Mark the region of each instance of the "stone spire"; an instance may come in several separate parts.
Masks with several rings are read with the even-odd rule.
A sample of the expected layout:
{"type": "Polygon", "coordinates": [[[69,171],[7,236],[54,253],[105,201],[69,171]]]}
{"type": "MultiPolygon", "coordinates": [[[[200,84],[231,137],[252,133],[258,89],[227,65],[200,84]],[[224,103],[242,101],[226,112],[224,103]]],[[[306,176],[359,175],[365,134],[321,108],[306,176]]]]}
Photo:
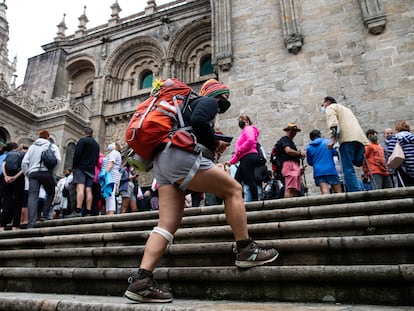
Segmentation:
{"type": "Polygon", "coordinates": [[[62,21],[57,25],[58,28],[57,37],[54,38],[55,41],[59,41],[64,39],[65,35],[65,30],[67,29],[65,21],[65,17],[66,15],[64,12],[62,21]]]}
{"type": "Polygon", "coordinates": [[[110,8],[112,9],[111,17],[108,21],[109,26],[113,26],[117,24],[120,18],[119,14],[122,10],[118,3],[118,0],[116,0],[114,4],[112,4],[110,8]]]}
{"type": "Polygon", "coordinates": [[[86,25],[89,21],[86,15],[86,6],[84,6],[84,11],[82,15],[78,18],[79,22],[78,30],[75,33],[75,38],[78,38],[82,36],[85,32],[87,28],[86,29],[86,25]]]}
{"type": "Polygon", "coordinates": [[[6,17],[6,13],[7,7],[5,1],[5,0],[2,1],[4,2],[0,3],[0,18],[3,18],[1,19],[7,20],[6,17]]]}
{"type": "Polygon", "coordinates": [[[157,9],[156,1],[154,0],[148,0],[147,3],[147,7],[145,7],[145,14],[148,15],[155,13],[157,9]]]}
{"type": "Polygon", "coordinates": [[[6,5],[5,0],[3,0],[3,1],[0,5],[0,55],[2,59],[2,61],[4,61],[3,57],[7,59],[8,56],[7,43],[9,39],[9,27],[6,15],[7,6],[6,5]]]}
{"type": "Polygon", "coordinates": [[[0,4],[0,72],[2,75],[2,79],[8,86],[16,69],[17,58],[15,57],[13,62],[10,62],[8,58],[8,52],[9,30],[9,26],[6,15],[7,6],[4,0],[0,4]]]}

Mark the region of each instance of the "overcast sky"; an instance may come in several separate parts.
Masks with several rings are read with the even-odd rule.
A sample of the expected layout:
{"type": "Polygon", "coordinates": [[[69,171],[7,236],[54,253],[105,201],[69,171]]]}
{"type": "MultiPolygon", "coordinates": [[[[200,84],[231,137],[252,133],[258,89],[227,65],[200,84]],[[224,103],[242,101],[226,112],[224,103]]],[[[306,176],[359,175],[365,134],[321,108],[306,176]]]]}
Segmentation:
{"type": "MultiPolygon", "coordinates": [[[[86,5],[86,15],[89,20],[86,26],[89,29],[105,23],[109,20],[112,12],[110,7],[116,0],[6,0],[7,9],[6,14],[9,25],[9,40],[8,44],[9,56],[10,62],[17,54],[17,86],[23,83],[28,58],[43,53],[41,46],[54,41],[58,29],[56,25],[62,21],[64,12],[66,14],[65,21],[67,28],[65,34],[69,35],[73,34],[78,28],[79,22],[78,18],[82,15],[86,5]]],[[[122,10],[119,14],[121,18],[143,11],[147,5],[147,0],[118,0],[118,3],[122,10]]],[[[172,0],[156,0],[157,5],[172,2],[172,0]]]]}

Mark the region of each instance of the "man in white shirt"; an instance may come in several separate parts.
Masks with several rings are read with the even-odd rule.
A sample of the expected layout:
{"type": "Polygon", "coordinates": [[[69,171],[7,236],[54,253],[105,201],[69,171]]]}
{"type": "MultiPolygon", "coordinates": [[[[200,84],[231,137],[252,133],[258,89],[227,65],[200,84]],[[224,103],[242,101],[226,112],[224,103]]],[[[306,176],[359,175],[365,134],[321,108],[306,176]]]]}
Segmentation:
{"type": "Polygon", "coordinates": [[[326,117],[328,128],[331,133],[331,140],[327,148],[332,148],[338,144],[339,144],[339,150],[340,160],[344,177],[346,191],[350,192],[361,191],[363,190],[355,172],[354,166],[360,167],[364,161],[365,151],[364,145],[370,144],[356,117],[350,109],[337,103],[333,97],[327,96],[324,99],[321,105],[322,112],[326,113],[326,117]]]}

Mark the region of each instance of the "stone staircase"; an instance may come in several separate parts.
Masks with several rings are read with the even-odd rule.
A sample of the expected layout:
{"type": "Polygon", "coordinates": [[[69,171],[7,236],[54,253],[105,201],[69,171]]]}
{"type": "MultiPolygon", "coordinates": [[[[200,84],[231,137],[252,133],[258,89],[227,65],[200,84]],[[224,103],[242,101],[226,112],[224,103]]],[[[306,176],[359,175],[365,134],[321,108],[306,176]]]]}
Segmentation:
{"type": "MultiPolygon", "coordinates": [[[[250,233],[253,238],[265,246],[278,248],[280,256],[273,264],[245,270],[234,267],[233,236],[225,218],[223,206],[192,208],[185,209],[182,225],[175,235],[173,244],[168,247],[155,274],[160,286],[171,290],[175,298],[214,300],[314,302],[330,302],[385,305],[414,306],[414,187],[401,189],[391,189],[365,192],[306,197],[259,202],[246,204],[250,233]]],[[[32,229],[0,232],[0,292],[50,293],[80,295],[121,296],[128,285],[126,280],[131,273],[136,271],[148,235],[157,222],[158,212],[143,212],[119,215],[88,217],[47,221],[32,229]]]]}

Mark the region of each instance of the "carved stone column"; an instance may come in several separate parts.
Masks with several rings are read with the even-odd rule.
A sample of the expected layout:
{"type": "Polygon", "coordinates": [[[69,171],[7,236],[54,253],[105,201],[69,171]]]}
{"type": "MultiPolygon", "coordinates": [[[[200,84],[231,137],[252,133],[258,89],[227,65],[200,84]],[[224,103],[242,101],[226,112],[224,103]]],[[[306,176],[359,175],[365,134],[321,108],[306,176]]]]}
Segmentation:
{"type": "Polygon", "coordinates": [[[212,43],[213,47],[212,58],[212,64],[219,67],[219,69],[223,71],[227,71],[231,68],[232,64],[232,54],[231,9],[231,0],[211,0],[212,32],[212,43]]]}
{"type": "Polygon", "coordinates": [[[370,34],[377,35],[381,34],[385,30],[386,24],[386,15],[383,4],[383,0],[361,0],[360,2],[363,20],[366,27],[367,27],[370,34]]]}
{"type": "Polygon", "coordinates": [[[304,40],[302,35],[298,24],[296,11],[297,9],[297,0],[280,0],[280,8],[284,41],[285,47],[288,49],[289,53],[295,54],[295,55],[299,53],[302,47],[304,40]]]}

